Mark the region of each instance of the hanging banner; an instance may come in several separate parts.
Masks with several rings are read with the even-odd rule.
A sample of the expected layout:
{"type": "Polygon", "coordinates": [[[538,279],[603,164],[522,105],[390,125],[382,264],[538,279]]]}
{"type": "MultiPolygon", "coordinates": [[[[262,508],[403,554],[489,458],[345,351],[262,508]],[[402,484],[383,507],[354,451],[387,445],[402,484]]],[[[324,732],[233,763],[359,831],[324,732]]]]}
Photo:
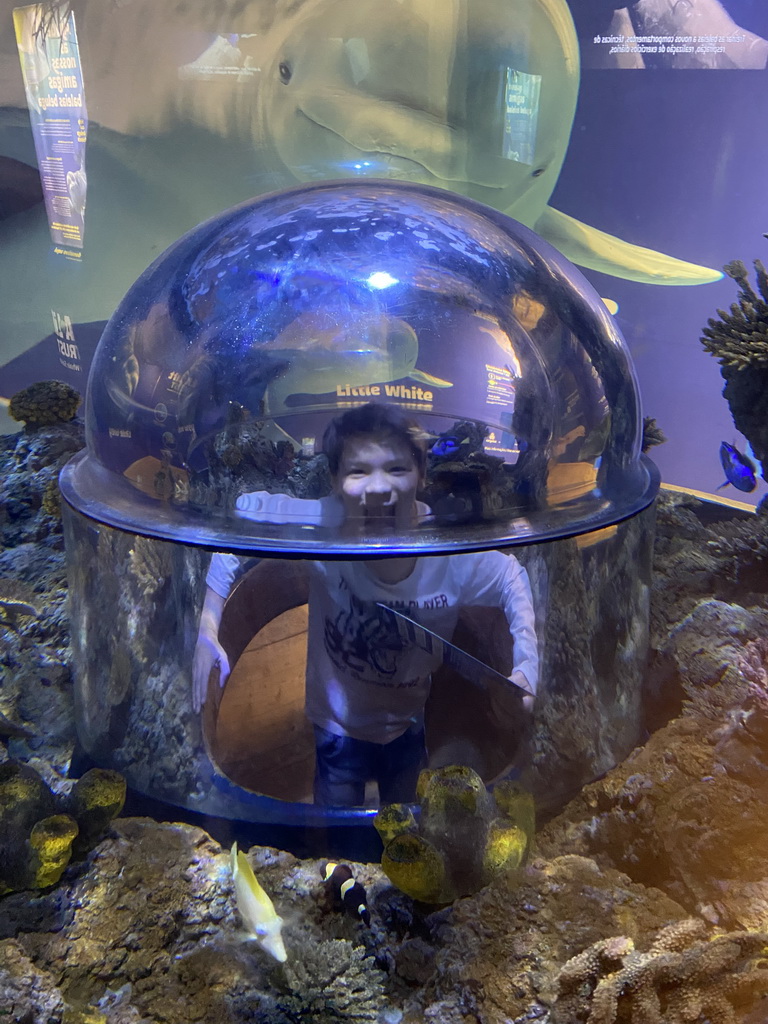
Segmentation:
{"type": "Polygon", "coordinates": [[[64,15],[38,4],[14,9],[15,31],[49,226],[55,254],[71,260],[81,260],[83,244],[87,185],[85,165],[87,121],[81,64],[73,14],[64,15]]]}

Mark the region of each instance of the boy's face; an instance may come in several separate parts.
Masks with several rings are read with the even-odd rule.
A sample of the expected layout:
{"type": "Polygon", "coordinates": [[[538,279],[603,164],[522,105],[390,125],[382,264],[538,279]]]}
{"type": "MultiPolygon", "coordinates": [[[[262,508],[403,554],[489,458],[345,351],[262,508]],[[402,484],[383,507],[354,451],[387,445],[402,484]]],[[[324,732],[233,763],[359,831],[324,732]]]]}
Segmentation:
{"type": "Polygon", "coordinates": [[[416,507],[416,494],[421,481],[420,472],[410,447],[397,438],[352,437],[345,442],[338,473],[334,480],[334,491],[341,498],[347,519],[353,518],[389,522],[405,527],[411,524],[416,507]]]}

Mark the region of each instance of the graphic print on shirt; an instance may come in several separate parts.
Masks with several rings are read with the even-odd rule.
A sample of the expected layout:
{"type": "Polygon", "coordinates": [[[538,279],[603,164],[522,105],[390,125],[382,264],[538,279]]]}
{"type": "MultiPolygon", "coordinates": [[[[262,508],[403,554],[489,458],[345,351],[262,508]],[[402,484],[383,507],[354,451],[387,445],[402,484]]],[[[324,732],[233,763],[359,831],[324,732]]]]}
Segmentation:
{"type": "Polygon", "coordinates": [[[340,672],[353,672],[363,677],[370,675],[370,670],[380,676],[393,677],[397,670],[398,658],[405,646],[395,627],[387,621],[373,603],[361,601],[347,588],[341,596],[348,600],[348,607],[340,609],[335,619],[325,618],[325,646],[331,661],[340,672]]]}

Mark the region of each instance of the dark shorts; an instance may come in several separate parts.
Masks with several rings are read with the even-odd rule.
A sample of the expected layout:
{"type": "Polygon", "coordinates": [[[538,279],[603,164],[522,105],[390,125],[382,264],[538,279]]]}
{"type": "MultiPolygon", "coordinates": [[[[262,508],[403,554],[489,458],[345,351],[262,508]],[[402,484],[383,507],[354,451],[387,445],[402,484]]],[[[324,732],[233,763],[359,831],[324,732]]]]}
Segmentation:
{"type": "Polygon", "coordinates": [[[387,744],[378,744],[336,734],[314,725],[316,748],[316,764],[314,784],[314,803],[332,806],[360,806],[364,804],[366,783],[371,780],[378,782],[380,804],[410,802],[414,800],[418,776],[427,763],[427,757],[423,724],[414,724],[401,736],[387,744]]]}

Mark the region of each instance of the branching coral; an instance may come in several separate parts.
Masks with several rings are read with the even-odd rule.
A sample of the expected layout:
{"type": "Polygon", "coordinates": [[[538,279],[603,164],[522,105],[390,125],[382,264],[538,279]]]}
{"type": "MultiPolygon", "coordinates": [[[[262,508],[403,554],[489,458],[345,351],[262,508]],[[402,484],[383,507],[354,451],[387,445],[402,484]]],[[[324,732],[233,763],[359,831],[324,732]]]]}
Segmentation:
{"type": "Polygon", "coordinates": [[[280,999],[280,1007],[291,1024],[310,1020],[315,1024],[361,1024],[378,1021],[386,1003],[383,986],[384,974],[377,968],[365,949],[341,939],[307,943],[301,955],[290,958],[284,967],[285,977],[291,991],[280,999]]]}
{"type": "Polygon", "coordinates": [[[643,429],[641,447],[642,452],[646,452],[651,448],[666,443],[667,438],[657,423],[655,418],[646,416],[643,421],[643,429]]]}
{"type": "Polygon", "coordinates": [[[687,919],[661,929],[647,952],[637,951],[631,939],[621,936],[599,941],[567,962],[558,975],[559,995],[554,1009],[553,1024],[582,1021],[592,1024],[688,1024],[707,1021],[711,1024],[736,1024],[739,1013],[756,997],[768,994],[768,970],[757,960],[768,945],[768,933],[734,932],[708,937],[705,922],[694,919],[687,919]]]}
{"type": "Polygon", "coordinates": [[[747,437],[757,458],[761,461],[764,477],[768,464],[768,428],[766,419],[768,374],[768,274],[763,264],[756,259],[758,295],[749,282],[745,265],[739,260],[724,266],[725,272],[739,284],[738,301],[730,306],[730,313],[718,309],[719,320],[710,318],[702,333],[701,341],[705,349],[715,356],[721,364],[721,373],[726,383],[723,394],[728,402],[736,428],[747,437]]]}
{"type": "Polygon", "coordinates": [[[748,279],[748,272],[743,262],[736,260],[724,267],[726,274],[737,282],[739,289],[738,302],[732,304],[729,312],[718,310],[720,321],[710,318],[702,333],[702,343],[705,349],[715,356],[722,365],[742,369],[759,364],[768,365],[768,273],[760,260],[755,260],[755,264],[759,296],[753,289],[748,279]]]}

